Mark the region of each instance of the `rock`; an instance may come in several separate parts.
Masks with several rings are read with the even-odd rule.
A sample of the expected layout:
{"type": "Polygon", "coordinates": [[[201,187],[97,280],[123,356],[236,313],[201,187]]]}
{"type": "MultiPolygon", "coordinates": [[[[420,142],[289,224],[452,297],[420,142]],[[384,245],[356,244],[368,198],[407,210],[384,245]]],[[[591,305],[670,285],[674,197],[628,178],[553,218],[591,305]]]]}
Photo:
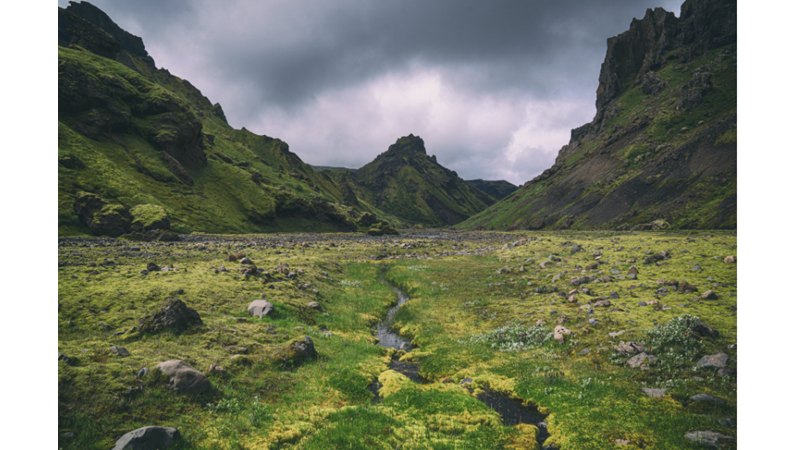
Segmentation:
{"type": "Polygon", "coordinates": [[[564,336],[566,335],[570,335],[572,334],[571,330],[567,328],[560,325],[557,325],[554,330],[554,338],[557,342],[564,343],[565,339],[564,336]]]}
{"type": "Polygon", "coordinates": [[[728,355],[723,352],[719,352],[715,354],[703,356],[697,364],[696,367],[700,369],[705,368],[711,368],[715,369],[724,367],[726,364],[728,359],[728,355]]]}
{"type": "Polygon", "coordinates": [[[557,323],[559,324],[563,324],[564,323],[568,320],[567,316],[563,315],[557,319],[557,323]]]}
{"type": "Polygon", "coordinates": [[[311,309],[320,310],[321,310],[320,304],[318,302],[312,301],[308,303],[307,307],[311,309]]]}
{"type": "Polygon", "coordinates": [[[161,363],[155,367],[161,371],[161,372],[169,376],[169,388],[183,394],[193,394],[207,391],[211,388],[211,384],[204,374],[181,360],[170,360],[161,363]]]}
{"type": "Polygon", "coordinates": [[[72,359],[61,353],[58,353],[58,360],[60,361],[64,361],[67,365],[71,365],[73,361],[72,359]]]}
{"type": "Polygon", "coordinates": [[[649,355],[644,352],[641,352],[627,361],[628,365],[633,368],[638,367],[644,363],[654,364],[657,360],[656,356],[649,355]]]}
{"type": "Polygon", "coordinates": [[[237,260],[236,256],[232,254],[229,253],[225,259],[225,261],[230,262],[236,262],[237,260]]]}
{"type": "Polygon", "coordinates": [[[290,344],[290,352],[293,357],[292,359],[296,361],[299,359],[313,359],[317,357],[318,353],[315,349],[313,342],[307,335],[302,340],[298,339],[294,341],[290,344]]]}
{"type": "Polygon", "coordinates": [[[614,332],[610,332],[609,335],[611,338],[615,338],[627,332],[625,331],[627,330],[620,330],[622,331],[614,332]]]}
{"type": "Polygon", "coordinates": [[[247,309],[251,316],[262,318],[268,315],[274,308],[273,304],[264,300],[256,300],[251,302],[247,309]]]}
{"type": "Polygon", "coordinates": [[[701,295],[702,300],[703,299],[710,300],[714,300],[718,299],[717,295],[715,294],[713,290],[709,290],[705,292],[701,295]]]}
{"type": "Polygon", "coordinates": [[[589,354],[591,351],[591,350],[587,348],[585,349],[584,349],[579,352],[578,351],[578,355],[582,355],[581,356],[589,354]]]}
{"type": "Polygon", "coordinates": [[[691,401],[701,401],[717,403],[724,403],[724,401],[718,398],[711,396],[707,394],[698,394],[691,397],[690,398],[691,401]]]}
{"type": "Polygon", "coordinates": [[[598,263],[596,262],[594,262],[589,264],[584,268],[587,270],[596,270],[598,267],[598,263]]]}
{"type": "Polygon", "coordinates": [[[612,291],[609,295],[609,298],[614,299],[619,299],[619,295],[616,291],[612,291]]]}
{"type": "Polygon", "coordinates": [[[645,346],[639,343],[631,341],[632,342],[626,342],[622,341],[620,344],[614,347],[616,351],[624,356],[631,356],[645,351],[645,346]]]}
{"type": "Polygon", "coordinates": [[[169,296],[166,300],[167,304],[163,307],[161,311],[153,316],[147,316],[140,320],[139,329],[141,331],[158,332],[165,328],[169,328],[176,332],[181,332],[192,326],[203,326],[203,322],[196,310],[188,307],[180,300],[169,296]]]}
{"type": "Polygon", "coordinates": [[[473,381],[473,379],[468,377],[463,378],[459,384],[461,385],[474,382],[473,381]]]}
{"type": "Polygon", "coordinates": [[[507,266],[501,268],[496,271],[496,274],[499,275],[512,272],[511,271],[511,269],[507,266]]]}
{"type": "Polygon", "coordinates": [[[582,247],[576,244],[570,249],[570,253],[574,255],[575,253],[585,251],[582,247]]]}
{"type": "Polygon", "coordinates": [[[647,306],[647,303],[643,301],[639,301],[638,303],[637,301],[637,305],[641,307],[647,306]]]}
{"type": "Polygon", "coordinates": [[[611,302],[608,300],[601,300],[594,303],[594,307],[607,307],[611,306],[611,302]]]}
{"type": "Polygon", "coordinates": [[[143,368],[141,368],[137,373],[137,377],[141,378],[147,375],[150,371],[150,369],[145,367],[143,368]]]}
{"type": "Polygon", "coordinates": [[[450,377],[446,377],[440,382],[445,383],[455,383],[455,381],[450,377]]]}
{"type": "Polygon", "coordinates": [[[573,294],[569,296],[567,300],[570,303],[575,303],[577,300],[576,296],[577,295],[573,294]]]}
{"type": "Polygon", "coordinates": [[[130,354],[128,350],[122,347],[115,346],[111,346],[110,349],[112,354],[122,357],[126,357],[130,356],[130,354]]]}
{"type": "Polygon", "coordinates": [[[710,337],[715,338],[719,337],[719,332],[702,321],[698,321],[693,327],[692,330],[700,336],[703,337],[710,337]]]}
{"type": "Polygon", "coordinates": [[[685,281],[684,281],[682,282],[681,282],[678,288],[678,292],[682,293],[693,292],[697,292],[698,288],[697,287],[690,284],[685,281]]]}
{"type": "Polygon", "coordinates": [[[636,274],[640,273],[639,272],[635,265],[629,268],[628,275],[636,274]]]}
{"type": "Polygon", "coordinates": [[[75,197],[73,203],[73,209],[83,223],[87,225],[95,235],[103,235],[113,237],[117,237],[130,232],[131,228],[132,217],[126,208],[122,205],[110,203],[98,195],[85,192],[78,192],[75,197]]]}
{"type": "Polygon", "coordinates": [[[661,303],[657,300],[648,300],[646,303],[647,306],[658,305],[661,303]]]}
{"type": "Polygon", "coordinates": [[[136,205],[130,210],[133,220],[131,224],[132,231],[145,232],[152,230],[162,230],[166,231],[170,229],[170,221],[167,212],[162,206],[150,204],[136,205]]]}
{"type": "Polygon", "coordinates": [[[705,430],[703,431],[689,431],[683,436],[688,440],[697,443],[711,446],[718,447],[722,444],[720,440],[727,440],[734,439],[733,437],[709,430],[705,430]]]}
{"type": "Polygon", "coordinates": [[[258,275],[258,268],[254,265],[243,265],[243,266],[240,270],[240,274],[242,275],[246,275],[253,276],[258,275]]]}
{"type": "Polygon", "coordinates": [[[245,265],[252,265],[254,264],[250,258],[245,257],[240,259],[239,263],[245,265]]]}
{"type": "Polygon", "coordinates": [[[169,448],[174,443],[181,441],[181,436],[177,429],[170,427],[165,427],[147,426],[127,433],[117,440],[115,447],[111,450],[157,450],[169,448]]]}
{"type": "Polygon", "coordinates": [[[735,263],[736,261],[736,257],[734,256],[728,256],[724,258],[724,263],[735,263]]]}
{"type": "Polygon", "coordinates": [[[595,326],[599,324],[600,322],[596,319],[592,318],[588,320],[591,326],[595,326]]]}
{"type": "Polygon", "coordinates": [[[148,262],[146,266],[146,270],[149,272],[154,272],[161,271],[161,267],[156,264],[152,262],[148,262]]]}
{"type": "Polygon", "coordinates": [[[211,375],[212,374],[221,374],[225,372],[225,369],[215,363],[211,363],[207,371],[207,374],[211,375]]]}
{"type": "Polygon", "coordinates": [[[659,389],[645,388],[641,388],[644,393],[649,397],[659,399],[663,397],[666,393],[668,389],[659,389]]]}

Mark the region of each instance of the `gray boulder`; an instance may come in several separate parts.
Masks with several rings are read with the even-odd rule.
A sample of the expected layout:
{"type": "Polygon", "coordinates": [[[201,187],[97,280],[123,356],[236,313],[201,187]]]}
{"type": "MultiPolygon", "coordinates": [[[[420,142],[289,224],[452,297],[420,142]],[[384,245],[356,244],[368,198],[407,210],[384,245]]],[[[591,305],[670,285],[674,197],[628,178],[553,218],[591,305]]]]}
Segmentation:
{"type": "Polygon", "coordinates": [[[210,380],[201,372],[195,369],[185,362],[180,360],[168,360],[156,366],[161,372],[169,376],[169,388],[180,393],[188,394],[192,394],[204,392],[211,388],[210,380]]]}
{"type": "Polygon", "coordinates": [[[168,297],[166,300],[167,304],[163,307],[161,311],[153,316],[148,316],[140,320],[139,330],[143,331],[158,332],[165,328],[169,328],[176,332],[180,332],[192,326],[203,326],[203,322],[198,312],[184,304],[181,300],[168,297]]]}
{"type": "Polygon", "coordinates": [[[702,431],[689,431],[684,436],[686,439],[696,443],[708,445],[714,447],[718,447],[722,444],[720,440],[729,440],[734,438],[730,436],[708,430],[702,431]]]}
{"type": "Polygon", "coordinates": [[[660,389],[642,388],[642,391],[649,397],[659,399],[663,397],[666,393],[668,389],[660,389]]]}
{"type": "Polygon", "coordinates": [[[711,368],[715,369],[724,367],[726,364],[728,359],[728,355],[723,352],[719,352],[715,354],[703,356],[697,364],[696,368],[711,368]]]}
{"type": "Polygon", "coordinates": [[[251,302],[247,309],[251,316],[262,318],[268,315],[274,308],[273,304],[264,300],[256,300],[251,302]]]}
{"type": "Polygon", "coordinates": [[[633,341],[629,342],[622,341],[620,344],[614,347],[616,351],[625,356],[630,356],[638,354],[645,351],[645,346],[639,343],[633,341]]]}
{"type": "Polygon", "coordinates": [[[627,362],[628,365],[633,368],[641,366],[643,364],[654,364],[657,360],[656,356],[649,355],[643,352],[631,358],[627,362]]]}
{"type": "Polygon", "coordinates": [[[112,354],[122,357],[126,357],[131,355],[130,354],[128,350],[122,347],[115,346],[111,346],[110,349],[112,354]]]}
{"type": "Polygon", "coordinates": [[[160,450],[168,448],[173,444],[181,440],[180,434],[178,430],[172,427],[163,427],[147,426],[127,433],[117,440],[115,447],[111,450],[160,450]]]}

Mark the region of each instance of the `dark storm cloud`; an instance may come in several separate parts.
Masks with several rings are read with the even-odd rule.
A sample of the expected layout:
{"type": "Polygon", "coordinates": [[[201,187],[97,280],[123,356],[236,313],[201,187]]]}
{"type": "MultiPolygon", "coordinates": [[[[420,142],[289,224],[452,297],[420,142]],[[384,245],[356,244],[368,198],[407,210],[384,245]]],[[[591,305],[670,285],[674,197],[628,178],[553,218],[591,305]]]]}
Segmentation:
{"type": "Polygon", "coordinates": [[[403,134],[420,134],[443,165],[455,168],[463,177],[484,177],[505,174],[519,184],[543,171],[541,157],[520,157],[523,151],[554,158],[558,148],[569,140],[569,129],[579,126],[593,117],[594,93],[607,39],[626,30],[634,17],[641,18],[648,7],[662,6],[677,12],[681,3],[675,0],[559,1],[504,0],[486,1],[443,0],[235,1],[94,1],[121,26],[142,37],[156,64],[193,83],[214,102],[221,102],[232,125],[283,138],[309,163],[361,166],[403,134]],[[547,114],[529,112],[544,105],[559,110],[560,121],[551,128],[525,122],[526,118],[546,123],[547,114]],[[527,134],[527,142],[514,142],[526,127],[547,138],[527,134]],[[505,168],[490,163],[505,160],[505,168]]]}

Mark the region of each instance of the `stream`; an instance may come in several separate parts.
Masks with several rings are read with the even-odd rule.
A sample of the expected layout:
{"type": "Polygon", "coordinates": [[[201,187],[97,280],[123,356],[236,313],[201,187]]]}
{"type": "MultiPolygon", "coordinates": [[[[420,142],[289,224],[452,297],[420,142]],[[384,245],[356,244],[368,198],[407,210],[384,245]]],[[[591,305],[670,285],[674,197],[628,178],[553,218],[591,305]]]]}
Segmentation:
{"type": "MultiPolygon", "coordinates": [[[[486,391],[475,397],[498,413],[504,425],[513,426],[522,423],[536,425],[540,430],[538,440],[540,444],[549,436],[545,419],[536,410],[532,411],[521,405],[520,401],[512,399],[495,391],[486,391]]],[[[388,311],[386,317],[376,327],[378,342],[378,346],[400,350],[411,351],[412,347],[411,343],[392,330],[392,323],[400,307],[409,300],[409,296],[398,287],[392,284],[384,278],[380,279],[395,292],[398,300],[397,304],[388,311]]],[[[402,374],[416,383],[427,384],[431,382],[420,375],[417,364],[393,360],[390,365],[390,369],[402,374]]],[[[375,395],[373,402],[381,402],[378,391],[382,385],[377,379],[368,389],[375,395]]]]}

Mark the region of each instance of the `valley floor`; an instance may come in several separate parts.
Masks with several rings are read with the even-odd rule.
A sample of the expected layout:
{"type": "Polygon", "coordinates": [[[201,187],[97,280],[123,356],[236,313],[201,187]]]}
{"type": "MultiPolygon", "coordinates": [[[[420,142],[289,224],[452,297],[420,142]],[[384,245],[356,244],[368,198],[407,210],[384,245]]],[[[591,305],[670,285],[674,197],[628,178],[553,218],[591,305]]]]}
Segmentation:
{"type": "Polygon", "coordinates": [[[504,233],[417,230],[396,236],[370,237],[355,234],[191,235],[175,243],[90,239],[59,239],[58,387],[59,447],[65,449],[109,449],[124,434],[144,426],[176,427],[182,439],[169,448],[226,449],[298,448],[309,449],[501,449],[706,448],[711,441],[722,448],[736,448],[737,392],[737,305],[736,232],[709,231],[643,232],[526,232],[504,233]],[[193,395],[174,392],[155,365],[177,358],[207,375],[211,389],[193,395]],[[203,324],[182,329],[146,330],[154,315],[176,299],[198,312],[203,324]],[[397,311],[389,327],[411,344],[400,350],[377,346],[376,326],[398,301],[394,286],[410,297],[397,311]],[[247,306],[262,298],[275,308],[263,318],[251,317],[247,306]],[[498,405],[519,414],[497,414],[498,405]]]}

